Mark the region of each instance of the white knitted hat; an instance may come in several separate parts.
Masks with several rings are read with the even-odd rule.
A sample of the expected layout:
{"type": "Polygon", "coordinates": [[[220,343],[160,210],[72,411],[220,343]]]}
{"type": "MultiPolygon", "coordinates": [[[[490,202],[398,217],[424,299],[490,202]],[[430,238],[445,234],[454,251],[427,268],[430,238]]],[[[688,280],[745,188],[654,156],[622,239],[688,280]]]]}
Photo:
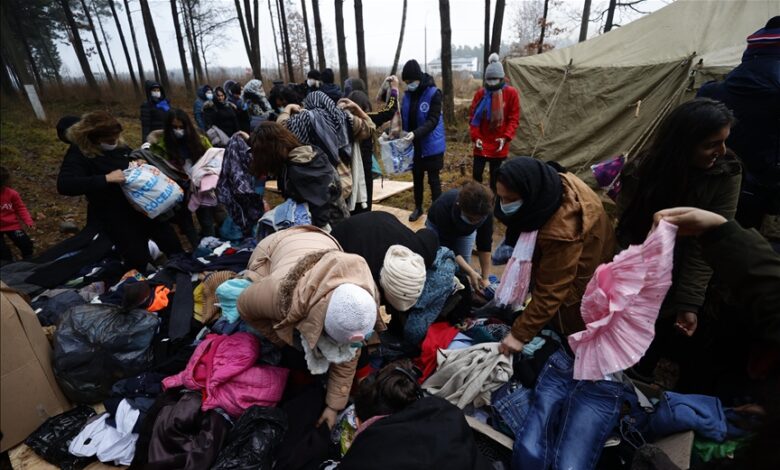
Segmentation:
{"type": "Polygon", "coordinates": [[[426,271],[424,259],[403,245],[392,245],[386,253],[380,275],[380,283],[387,301],[396,309],[400,311],[407,311],[415,305],[423,290],[426,279],[426,271]]]}
{"type": "Polygon", "coordinates": [[[378,315],[378,307],[372,295],[364,289],[354,284],[346,283],[334,289],[329,301],[325,316],[324,329],[328,336],[338,343],[343,344],[361,341],[373,330],[378,315]]]}

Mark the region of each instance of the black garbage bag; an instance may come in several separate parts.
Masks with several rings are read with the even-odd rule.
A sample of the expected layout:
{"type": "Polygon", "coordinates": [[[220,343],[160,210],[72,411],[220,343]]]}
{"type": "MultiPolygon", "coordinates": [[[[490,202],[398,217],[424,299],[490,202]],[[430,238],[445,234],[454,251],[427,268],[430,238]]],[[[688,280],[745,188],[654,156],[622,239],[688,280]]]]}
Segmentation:
{"type": "Polygon", "coordinates": [[[86,424],[89,418],[96,414],[92,407],[81,405],[59,415],[49,418],[25,440],[25,444],[48,462],[64,470],[75,470],[83,468],[93,460],[93,458],[77,457],[69,453],[68,449],[71,442],[81,431],[86,424]]]}
{"type": "Polygon", "coordinates": [[[158,317],[144,310],[137,309],[127,311],[118,306],[103,304],[88,304],[73,307],[64,314],[54,336],[54,372],[60,386],[67,397],[73,402],[90,404],[101,401],[109,396],[111,387],[116,381],[136,374],[149,368],[153,358],[151,343],[159,324],[158,317]]]}
{"type": "Polygon", "coordinates": [[[285,412],[278,408],[270,407],[252,406],[243,413],[227,436],[225,445],[218,455],[212,470],[243,469],[272,469],[275,451],[281,442],[287,429],[287,420],[285,412]]]}

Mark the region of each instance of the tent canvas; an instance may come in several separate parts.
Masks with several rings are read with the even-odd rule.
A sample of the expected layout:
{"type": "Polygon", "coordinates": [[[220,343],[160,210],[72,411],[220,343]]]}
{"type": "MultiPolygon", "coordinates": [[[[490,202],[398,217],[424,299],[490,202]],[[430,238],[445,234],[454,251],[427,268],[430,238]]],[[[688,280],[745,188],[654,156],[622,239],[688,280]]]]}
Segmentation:
{"type": "Polygon", "coordinates": [[[720,79],[740,62],[748,36],[765,25],[769,18],[780,13],[780,0],[678,0],[673,3],[630,24],[576,45],[528,57],[508,59],[505,65],[508,81],[519,90],[521,97],[521,123],[511,149],[513,155],[530,155],[547,160],[557,161],[579,175],[589,177],[589,165],[624,152],[630,159],[645,144],[663,117],[679,103],[692,97],[699,85],[709,80],[720,79]]]}

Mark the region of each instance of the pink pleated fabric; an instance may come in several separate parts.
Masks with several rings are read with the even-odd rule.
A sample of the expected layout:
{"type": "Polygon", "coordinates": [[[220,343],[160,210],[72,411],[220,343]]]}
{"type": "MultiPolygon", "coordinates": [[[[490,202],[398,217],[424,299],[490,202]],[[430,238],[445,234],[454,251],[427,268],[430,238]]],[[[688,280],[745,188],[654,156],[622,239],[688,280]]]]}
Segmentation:
{"type": "Polygon", "coordinates": [[[587,329],[572,335],[567,339],[575,355],[574,380],[602,380],[606,375],[623,370],[637,363],[647,350],[654,337],[654,326],[662,303],[672,282],[673,254],[677,229],[675,225],[662,221],[642,245],[634,245],[615,256],[612,262],[598,267],[587,287],[581,305],[581,314],[587,329]]]}
{"type": "Polygon", "coordinates": [[[517,307],[523,304],[528,293],[531,277],[533,255],[535,248],[537,235],[537,231],[525,232],[520,234],[514,248],[513,253],[508,262],[495,293],[495,298],[499,305],[517,307]]]}

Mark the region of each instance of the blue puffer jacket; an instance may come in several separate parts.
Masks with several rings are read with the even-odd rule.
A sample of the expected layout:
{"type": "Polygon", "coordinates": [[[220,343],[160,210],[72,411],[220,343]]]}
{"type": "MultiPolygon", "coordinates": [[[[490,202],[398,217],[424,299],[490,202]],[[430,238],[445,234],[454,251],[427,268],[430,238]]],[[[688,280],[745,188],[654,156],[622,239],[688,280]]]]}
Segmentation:
{"type": "Polygon", "coordinates": [[[201,85],[197,90],[197,98],[194,103],[193,108],[193,113],[197,124],[200,129],[206,131],[205,122],[203,114],[203,106],[208,100],[206,97],[206,91],[212,91],[212,88],[208,85],[201,85]]]}

